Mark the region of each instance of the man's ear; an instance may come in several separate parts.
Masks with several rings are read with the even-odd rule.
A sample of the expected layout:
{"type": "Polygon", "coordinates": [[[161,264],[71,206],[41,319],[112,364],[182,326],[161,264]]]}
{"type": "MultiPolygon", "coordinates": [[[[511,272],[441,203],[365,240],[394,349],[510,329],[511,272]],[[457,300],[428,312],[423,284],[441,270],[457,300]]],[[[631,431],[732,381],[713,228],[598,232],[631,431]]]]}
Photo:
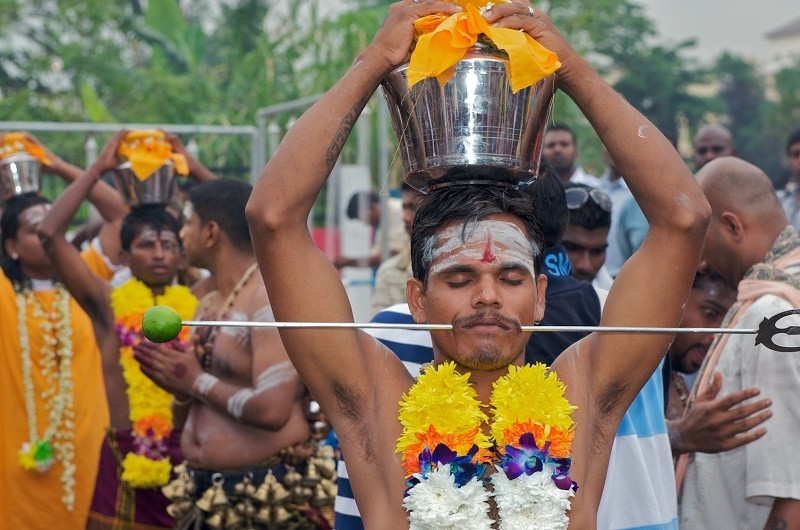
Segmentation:
{"type": "Polygon", "coordinates": [[[423,323],[427,322],[427,315],[425,305],[425,294],[422,282],[413,277],[407,280],[406,291],[407,300],[412,317],[415,323],[423,323]]]}
{"type": "Polygon", "coordinates": [[[4,242],[4,246],[3,250],[6,255],[11,256],[17,255],[17,245],[15,239],[9,238],[4,242]]]}
{"type": "Polygon", "coordinates": [[[125,267],[129,267],[130,265],[130,254],[127,250],[121,249],[119,255],[120,263],[125,267]]]}
{"type": "Polygon", "coordinates": [[[720,222],[723,232],[733,239],[733,241],[740,242],[744,236],[744,226],[743,219],[736,213],[728,211],[723,211],[720,217],[720,222]]]}
{"type": "Polygon", "coordinates": [[[547,276],[541,273],[536,277],[537,291],[537,298],[535,310],[535,322],[538,324],[543,319],[545,312],[545,296],[547,285],[547,276]]]}
{"type": "Polygon", "coordinates": [[[219,225],[216,221],[209,221],[202,228],[203,241],[205,248],[212,248],[216,244],[219,239],[221,232],[219,225]]]}

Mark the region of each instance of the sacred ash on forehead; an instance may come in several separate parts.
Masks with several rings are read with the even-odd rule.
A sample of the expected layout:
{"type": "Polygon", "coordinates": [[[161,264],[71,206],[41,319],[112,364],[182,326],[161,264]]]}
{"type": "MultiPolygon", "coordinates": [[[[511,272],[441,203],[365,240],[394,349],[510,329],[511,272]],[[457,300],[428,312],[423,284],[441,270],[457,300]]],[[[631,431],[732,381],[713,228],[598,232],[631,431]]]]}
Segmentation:
{"type": "Polygon", "coordinates": [[[430,274],[435,274],[460,263],[466,258],[486,262],[496,262],[500,264],[516,264],[526,268],[535,278],[534,257],[537,250],[531,241],[515,223],[494,219],[485,219],[475,222],[460,223],[440,230],[425,242],[423,253],[423,262],[431,267],[430,274]]]}
{"type": "Polygon", "coordinates": [[[25,209],[20,217],[22,221],[27,223],[32,226],[38,226],[47,214],[51,208],[51,205],[46,203],[41,203],[29,207],[25,209]]]}

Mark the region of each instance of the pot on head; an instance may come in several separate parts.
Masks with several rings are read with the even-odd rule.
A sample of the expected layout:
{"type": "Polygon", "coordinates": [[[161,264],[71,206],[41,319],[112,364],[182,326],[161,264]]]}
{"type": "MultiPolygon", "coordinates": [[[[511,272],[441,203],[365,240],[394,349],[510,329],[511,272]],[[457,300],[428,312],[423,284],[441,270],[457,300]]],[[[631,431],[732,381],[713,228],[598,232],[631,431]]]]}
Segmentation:
{"type": "Polygon", "coordinates": [[[544,131],[549,118],[555,88],[555,75],[550,76],[516,93],[512,93],[507,70],[508,60],[506,53],[489,44],[479,43],[469,49],[463,60],[455,65],[451,79],[441,86],[435,78],[424,79],[409,89],[406,76],[407,65],[397,68],[382,81],[382,90],[388,105],[393,129],[397,137],[407,183],[425,193],[437,187],[454,183],[500,184],[520,187],[529,184],[538,175],[544,131]]]}
{"type": "Polygon", "coordinates": [[[37,158],[24,151],[20,151],[0,159],[0,199],[6,200],[14,196],[30,192],[38,192],[40,188],[41,164],[37,158]]]}
{"type": "Polygon", "coordinates": [[[144,180],[140,180],[131,169],[130,161],[125,161],[116,168],[114,172],[117,186],[128,204],[132,206],[147,204],[168,204],[172,196],[176,177],[173,163],[169,161],[165,162],[161,167],[144,180]]]}

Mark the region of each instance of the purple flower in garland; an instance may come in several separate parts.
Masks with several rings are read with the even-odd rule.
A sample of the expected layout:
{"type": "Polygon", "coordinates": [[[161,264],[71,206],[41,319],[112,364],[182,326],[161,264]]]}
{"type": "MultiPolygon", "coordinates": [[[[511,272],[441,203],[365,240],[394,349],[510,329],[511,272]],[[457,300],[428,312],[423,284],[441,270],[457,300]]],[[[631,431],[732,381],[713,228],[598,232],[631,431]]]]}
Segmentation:
{"type": "Polygon", "coordinates": [[[131,328],[129,328],[119,323],[115,323],[115,329],[119,338],[120,342],[122,346],[132,346],[139,342],[143,336],[141,332],[131,328]]]}
{"type": "Polygon", "coordinates": [[[142,437],[135,435],[133,437],[134,452],[135,454],[144,456],[151,460],[160,460],[167,454],[168,448],[165,440],[163,439],[159,440],[155,439],[153,431],[149,428],[146,436],[142,437]]]}
{"type": "Polygon", "coordinates": [[[549,455],[550,441],[545,442],[542,448],[539,448],[532,433],[524,433],[519,440],[519,448],[512,445],[505,445],[505,455],[501,453],[499,465],[504,471],[509,480],[515,479],[524,474],[528,476],[543,470],[545,465],[549,465],[553,469],[552,478],[558,489],[565,490],[572,488],[576,491],[578,486],[569,476],[569,470],[571,463],[571,458],[554,458],[549,455]]]}
{"type": "MultiPolygon", "coordinates": [[[[447,445],[439,443],[432,453],[427,445],[419,455],[420,471],[419,475],[425,477],[439,466],[450,465],[450,472],[455,478],[455,482],[458,487],[462,487],[474,477],[480,480],[486,469],[486,465],[473,463],[473,458],[479,448],[475,444],[466,455],[458,456],[456,452],[451,450],[447,445]]],[[[406,481],[407,488],[406,495],[410,489],[421,481],[416,476],[411,476],[406,481]]]]}

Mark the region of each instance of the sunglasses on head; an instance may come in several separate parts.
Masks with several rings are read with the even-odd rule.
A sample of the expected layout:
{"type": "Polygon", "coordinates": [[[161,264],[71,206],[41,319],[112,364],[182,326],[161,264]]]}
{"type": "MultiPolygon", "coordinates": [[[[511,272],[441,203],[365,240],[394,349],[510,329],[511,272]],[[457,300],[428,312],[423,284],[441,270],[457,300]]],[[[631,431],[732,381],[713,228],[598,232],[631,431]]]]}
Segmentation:
{"type": "Polygon", "coordinates": [[[611,212],[612,204],[610,197],[604,192],[597,188],[588,189],[581,187],[567,188],[565,192],[567,207],[572,210],[578,209],[585,205],[590,198],[603,210],[607,212],[611,212]]]}

